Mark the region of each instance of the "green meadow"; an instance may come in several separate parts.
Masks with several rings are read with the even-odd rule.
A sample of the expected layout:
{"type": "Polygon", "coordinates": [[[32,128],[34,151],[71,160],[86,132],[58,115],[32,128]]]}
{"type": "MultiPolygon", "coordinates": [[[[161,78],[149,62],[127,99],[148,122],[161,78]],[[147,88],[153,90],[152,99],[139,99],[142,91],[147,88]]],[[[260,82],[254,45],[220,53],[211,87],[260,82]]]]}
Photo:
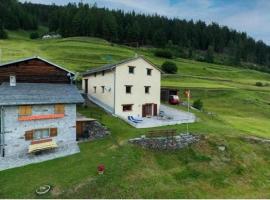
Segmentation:
{"type": "MultiPolygon", "coordinates": [[[[186,101],[182,94],[184,89],[190,88],[193,100],[200,99],[204,102],[204,112],[191,110],[199,118],[198,122],[190,125],[191,132],[202,136],[201,142],[179,151],[156,152],[140,148],[128,143],[128,139],[144,134],[148,129],[134,129],[122,121],[107,114],[95,106],[86,108],[78,107],[78,111],[90,117],[98,113],[102,115],[101,122],[109,128],[112,134],[106,138],[90,142],[80,143],[81,152],[79,154],[14,169],[0,171],[0,198],[270,198],[270,158],[270,144],[264,143],[251,143],[242,138],[249,136],[255,136],[270,139],[270,74],[247,69],[206,63],[177,58],[171,60],[178,65],[178,73],[174,75],[163,75],[162,80],[162,86],[175,87],[179,88],[182,100],[186,101]],[[42,184],[49,184],[53,186],[52,192],[45,196],[35,196],[35,188],[42,184]],[[105,164],[106,170],[104,176],[97,175],[97,165],[101,163],[105,164]],[[223,152],[218,150],[218,145],[225,145],[227,149],[223,152]],[[255,86],[255,82],[261,82],[265,85],[261,87],[255,86]]],[[[160,68],[165,59],[155,57],[151,48],[133,48],[110,43],[102,39],[81,37],[46,40],[29,40],[28,32],[21,31],[17,32],[9,32],[10,39],[6,40],[0,40],[1,56],[1,63],[13,60],[37,55],[76,72],[82,72],[88,69],[121,60],[136,55],[143,55],[160,68]]],[[[174,126],[162,127],[162,129],[176,129],[183,133],[186,128],[185,124],[174,126]]],[[[178,106],[177,109],[186,110],[186,107],[178,106]]]]}

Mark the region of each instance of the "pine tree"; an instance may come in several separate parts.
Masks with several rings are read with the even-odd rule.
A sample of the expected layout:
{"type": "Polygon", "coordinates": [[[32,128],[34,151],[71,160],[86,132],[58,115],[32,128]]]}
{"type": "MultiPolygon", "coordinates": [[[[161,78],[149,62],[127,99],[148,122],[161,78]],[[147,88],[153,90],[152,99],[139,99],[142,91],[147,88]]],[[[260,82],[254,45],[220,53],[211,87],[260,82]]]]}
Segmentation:
{"type": "Polygon", "coordinates": [[[214,50],[213,46],[208,46],[208,49],[206,53],[205,60],[206,62],[213,63],[214,61],[214,50]]]}

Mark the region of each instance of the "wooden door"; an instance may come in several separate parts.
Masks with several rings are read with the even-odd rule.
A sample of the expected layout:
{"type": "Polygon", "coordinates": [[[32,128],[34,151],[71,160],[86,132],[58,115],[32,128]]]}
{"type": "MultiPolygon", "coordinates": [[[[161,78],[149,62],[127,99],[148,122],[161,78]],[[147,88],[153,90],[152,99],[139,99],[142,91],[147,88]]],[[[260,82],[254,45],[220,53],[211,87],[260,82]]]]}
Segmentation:
{"type": "Polygon", "coordinates": [[[152,107],[153,104],[144,104],[142,107],[142,116],[144,117],[148,116],[152,116],[152,109],[153,105],[152,107]]]}
{"type": "Polygon", "coordinates": [[[79,121],[77,121],[76,124],[76,137],[77,141],[79,137],[80,138],[83,134],[83,131],[84,123],[79,121]]]}
{"type": "Polygon", "coordinates": [[[154,114],[152,115],[157,116],[157,104],[153,104],[154,106],[154,114]]]}
{"type": "Polygon", "coordinates": [[[85,91],[84,91],[86,95],[88,92],[88,79],[84,79],[85,91]]]}

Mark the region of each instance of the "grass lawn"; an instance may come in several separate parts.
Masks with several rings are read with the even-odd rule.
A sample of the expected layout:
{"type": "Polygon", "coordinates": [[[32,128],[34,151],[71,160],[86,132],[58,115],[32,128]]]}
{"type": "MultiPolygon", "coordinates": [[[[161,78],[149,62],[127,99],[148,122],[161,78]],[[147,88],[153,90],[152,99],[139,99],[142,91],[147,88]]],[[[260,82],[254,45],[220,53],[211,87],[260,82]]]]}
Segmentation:
{"type": "MultiPolygon", "coordinates": [[[[270,83],[270,75],[256,71],[220,65],[204,63],[177,58],[173,60],[179,68],[178,74],[162,77],[162,86],[170,86],[179,88],[181,95],[184,88],[191,88],[192,101],[199,98],[203,100],[205,112],[192,111],[199,117],[200,121],[190,125],[190,131],[204,136],[201,142],[181,151],[165,152],[156,152],[139,148],[128,143],[128,139],[144,134],[148,129],[135,129],[122,121],[107,114],[97,107],[84,108],[78,107],[79,112],[90,117],[95,113],[102,113],[102,123],[106,125],[112,133],[109,137],[99,140],[80,144],[81,153],[67,157],[0,172],[0,198],[40,198],[34,194],[36,187],[42,184],[53,184],[53,191],[41,198],[270,198],[270,161],[269,157],[270,145],[250,143],[242,140],[243,136],[251,135],[270,138],[270,86],[256,87],[255,82],[270,83]],[[100,162],[106,165],[106,173],[102,176],[97,175],[97,166],[100,162]],[[223,152],[218,150],[218,145],[224,145],[228,148],[223,152]],[[211,112],[215,114],[210,116],[206,113],[211,112]]],[[[27,40],[28,32],[10,32],[10,40],[0,40],[0,47],[2,51],[2,60],[6,61],[36,55],[46,58],[71,70],[80,72],[90,68],[113,62],[132,56],[136,53],[144,55],[159,67],[166,59],[156,58],[149,49],[136,49],[118,45],[113,45],[103,40],[95,38],[81,38],[83,37],[48,40],[27,40]]],[[[185,132],[185,124],[161,128],[166,129],[170,128],[185,132]]],[[[187,109],[180,106],[176,108],[184,110],[187,109]]]]}

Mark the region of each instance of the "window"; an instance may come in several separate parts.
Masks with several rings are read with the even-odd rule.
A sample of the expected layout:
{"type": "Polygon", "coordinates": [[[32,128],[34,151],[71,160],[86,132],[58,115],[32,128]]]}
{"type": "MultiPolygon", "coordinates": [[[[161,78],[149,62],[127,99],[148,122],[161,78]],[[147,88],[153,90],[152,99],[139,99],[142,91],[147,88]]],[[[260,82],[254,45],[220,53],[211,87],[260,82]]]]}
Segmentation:
{"type": "Polygon", "coordinates": [[[101,86],[102,90],[102,93],[106,92],[105,91],[105,86],[101,86]]]}
{"type": "Polygon", "coordinates": [[[30,105],[26,105],[24,106],[19,106],[19,116],[28,116],[32,115],[32,106],[30,105]]]}
{"type": "Polygon", "coordinates": [[[133,104],[124,104],[123,106],[122,104],[123,111],[132,111],[132,108],[133,104]]]}
{"type": "Polygon", "coordinates": [[[25,134],[25,140],[39,140],[51,137],[56,137],[57,135],[58,129],[56,128],[45,128],[43,129],[39,129],[26,131],[25,134]]]}
{"type": "Polygon", "coordinates": [[[129,66],[129,74],[134,74],[134,71],[135,67],[133,66],[129,66]]]}
{"type": "Polygon", "coordinates": [[[130,85],[126,85],[126,92],[127,94],[131,94],[131,92],[132,86],[130,85]]]}
{"type": "Polygon", "coordinates": [[[152,75],[152,69],[148,68],[147,69],[147,75],[150,76],[152,75]]]}
{"type": "Polygon", "coordinates": [[[50,129],[36,129],[38,130],[34,130],[33,139],[34,140],[39,140],[47,138],[51,137],[50,136],[50,129]]]}
{"type": "Polygon", "coordinates": [[[94,86],[93,89],[94,89],[94,93],[96,93],[96,86],[94,86]]]}
{"type": "Polygon", "coordinates": [[[65,113],[65,109],[64,104],[56,104],[54,107],[54,113],[57,114],[64,114],[65,113]]]}
{"type": "Polygon", "coordinates": [[[150,92],[150,86],[145,86],[145,94],[149,94],[150,92]]]}
{"type": "Polygon", "coordinates": [[[102,71],[102,76],[106,75],[105,74],[105,70],[102,71]]]}
{"type": "Polygon", "coordinates": [[[96,71],[94,74],[94,77],[98,76],[97,75],[96,71]]]}

